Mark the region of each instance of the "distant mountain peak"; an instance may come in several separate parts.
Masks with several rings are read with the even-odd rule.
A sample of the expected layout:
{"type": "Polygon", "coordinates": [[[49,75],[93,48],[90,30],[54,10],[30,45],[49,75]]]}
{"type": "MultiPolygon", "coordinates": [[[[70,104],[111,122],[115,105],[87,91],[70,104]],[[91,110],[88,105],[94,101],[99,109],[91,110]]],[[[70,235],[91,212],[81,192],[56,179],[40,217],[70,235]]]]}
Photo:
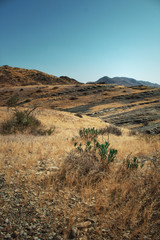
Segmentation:
{"type": "Polygon", "coordinates": [[[113,84],[126,86],[130,87],[131,86],[139,86],[141,85],[153,87],[160,87],[160,85],[156,84],[157,83],[152,83],[147,81],[137,80],[133,78],[123,77],[115,77],[111,78],[107,76],[105,76],[101,78],[94,83],[98,83],[113,84]]]}

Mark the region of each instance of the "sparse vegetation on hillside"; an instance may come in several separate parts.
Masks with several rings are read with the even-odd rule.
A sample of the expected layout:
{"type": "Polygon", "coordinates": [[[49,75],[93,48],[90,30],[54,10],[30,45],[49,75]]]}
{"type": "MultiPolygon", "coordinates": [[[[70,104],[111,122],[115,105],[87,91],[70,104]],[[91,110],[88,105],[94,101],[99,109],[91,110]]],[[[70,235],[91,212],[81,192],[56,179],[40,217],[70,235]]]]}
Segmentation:
{"type": "Polygon", "coordinates": [[[122,130],[119,128],[115,126],[111,125],[107,127],[100,130],[100,133],[103,134],[107,133],[108,134],[113,134],[117,136],[121,136],[122,134],[122,130]]]}
{"type": "Polygon", "coordinates": [[[78,82],[74,79],[67,77],[58,77],[36,70],[32,70],[21,68],[13,67],[7,66],[9,65],[5,65],[0,67],[0,85],[9,86],[15,86],[38,85],[36,84],[41,85],[45,84],[46,85],[51,84],[49,85],[62,84],[77,84],[78,82]]]}
{"type": "Polygon", "coordinates": [[[100,132],[100,131],[94,128],[94,127],[92,128],[87,128],[89,129],[84,128],[79,130],[79,134],[81,138],[90,139],[95,139],[98,135],[100,132]]]}
{"type": "Polygon", "coordinates": [[[47,130],[45,130],[42,126],[40,121],[32,114],[37,107],[36,106],[30,109],[24,110],[20,110],[17,108],[19,99],[17,96],[13,96],[7,101],[8,109],[11,108],[12,108],[13,112],[13,114],[10,119],[9,119],[5,121],[0,124],[0,133],[5,135],[6,134],[11,134],[20,132],[21,133],[27,132],[35,135],[46,135],[46,134],[50,135],[53,133],[54,129],[53,127],[47,130]]]}

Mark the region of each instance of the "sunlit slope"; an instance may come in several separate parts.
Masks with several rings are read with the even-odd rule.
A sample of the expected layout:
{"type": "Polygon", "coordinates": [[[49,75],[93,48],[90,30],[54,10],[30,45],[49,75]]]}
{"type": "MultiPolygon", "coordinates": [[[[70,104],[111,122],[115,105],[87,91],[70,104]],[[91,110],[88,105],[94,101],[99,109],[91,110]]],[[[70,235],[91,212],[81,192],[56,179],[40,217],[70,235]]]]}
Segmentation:
{"type": "Polygon", "coordinates": [[[35,85],[42,85],[47,84],[45,85],[51,84],[49,85],[66,84],[74,84],[78,83],[76,80],[65,76],[59,77],[54,76],[37,70],[31,70],[22,68],[12,67],[11,67],[7,65],[0,67],[0,87],[9,86],[16,86],[35,85]]]}

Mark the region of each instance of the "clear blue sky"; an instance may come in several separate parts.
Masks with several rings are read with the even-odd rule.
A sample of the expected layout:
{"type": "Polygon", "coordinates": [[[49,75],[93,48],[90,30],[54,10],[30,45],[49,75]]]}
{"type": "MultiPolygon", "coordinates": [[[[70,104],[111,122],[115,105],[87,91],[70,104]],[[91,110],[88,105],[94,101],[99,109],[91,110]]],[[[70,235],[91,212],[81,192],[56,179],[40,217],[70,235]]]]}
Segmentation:
{"type": "Polygon", "coordinates": [[[32,69],[36,69],[57,76],[66,75],[74,78],[82,82],[93,81],[97,80],[101,77],[106,76],[112,77],[117,76],[123,76],[136,78],[138,80],[145,80],[160,84],[160,0],[26,0],[0,0],[0,65],[7,65],[32,69]]]}

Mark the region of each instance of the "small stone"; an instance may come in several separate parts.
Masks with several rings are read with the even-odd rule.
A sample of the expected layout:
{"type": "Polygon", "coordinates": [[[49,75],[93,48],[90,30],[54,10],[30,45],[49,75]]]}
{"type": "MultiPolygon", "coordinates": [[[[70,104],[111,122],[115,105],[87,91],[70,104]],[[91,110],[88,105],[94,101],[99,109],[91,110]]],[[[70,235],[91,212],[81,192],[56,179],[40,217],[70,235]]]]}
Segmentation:
{"type": "Polygon", "coordinates": [[[55,166],[52,166],[47,169],[50,171],[54,171],[59,170],[59,168],[55,166]]]}
{"type": "Polygon", "coordinates": [[[76,201],[76,198],[72,197],[71,200],[76,201]]]}
{"type": "Polygon", "coordinates": [[[16,231],[12,233],[11,236],[14,240],[17,236],[18,235],[16,231]]]}
{"type": "Polygon", "coordinates": [[[87,240],[89,239],[85,236],[84,235],[81,239],[80,237],[80,240],[87,240]]]}
{"type": "Polygon", "coordinates": [[[38,237],[34,237],[34,240],[42,240],[38,237]]]}
{"type": "Polygon", "coordinates": [[[31,228],[34,229],[36,228],[36,225],[31,225],[31,228]]]}
{"type": "Polygon", "coordinates": [[[11,235],[9,233],[3,238],[7,239],[11,239],[11,235]]]}
{"type": "Polygon", "coordinates": [[[103,234],[104,233],[108,232],[108,230],[106,229],[102,229],[103,234]]]}
{"type": "Polygon", "coordinates": [[[6,218],[5,223],[8,223],[9,221],[9,219],[7,219],[6,218]]]}
{"type": "Polygon", "coordinates": [[[51,240],[49,239],[53,240],[56,235],[55,231],[54,233],[53,231],[51,235],[48,239],[51,240]]]}
{"type": "Polygon", "coordinates": [[[72,227],[71,230],[69,238],[71,238],[71,239],[76,237],[77,235],[77,228],[76,227],[72,227]]]}
{"type": "Polygon", "coordinates": [[[125,238],[130,239],[130,235],[129,237],[130,232],[128,231],[127,233],[126,231],[123,235],[125,238]]]}
{"type": "Polygon", "coordinates": [[[20,235],[24,235],[24,230],[21,230],[20,235]]]}
{"type": "Polygon", "coordinates": [[[84,220],[89,221],[93,224],[95,223],[95,220],[91,218],[88,218],[84,220]]]}
{"type": "Polygon", "coordinates": [[[77,225],[78,228],[86,228],[90,227],[92,223],[89,221],[85,221],[87,222],[82,222],[77,225]]]}

